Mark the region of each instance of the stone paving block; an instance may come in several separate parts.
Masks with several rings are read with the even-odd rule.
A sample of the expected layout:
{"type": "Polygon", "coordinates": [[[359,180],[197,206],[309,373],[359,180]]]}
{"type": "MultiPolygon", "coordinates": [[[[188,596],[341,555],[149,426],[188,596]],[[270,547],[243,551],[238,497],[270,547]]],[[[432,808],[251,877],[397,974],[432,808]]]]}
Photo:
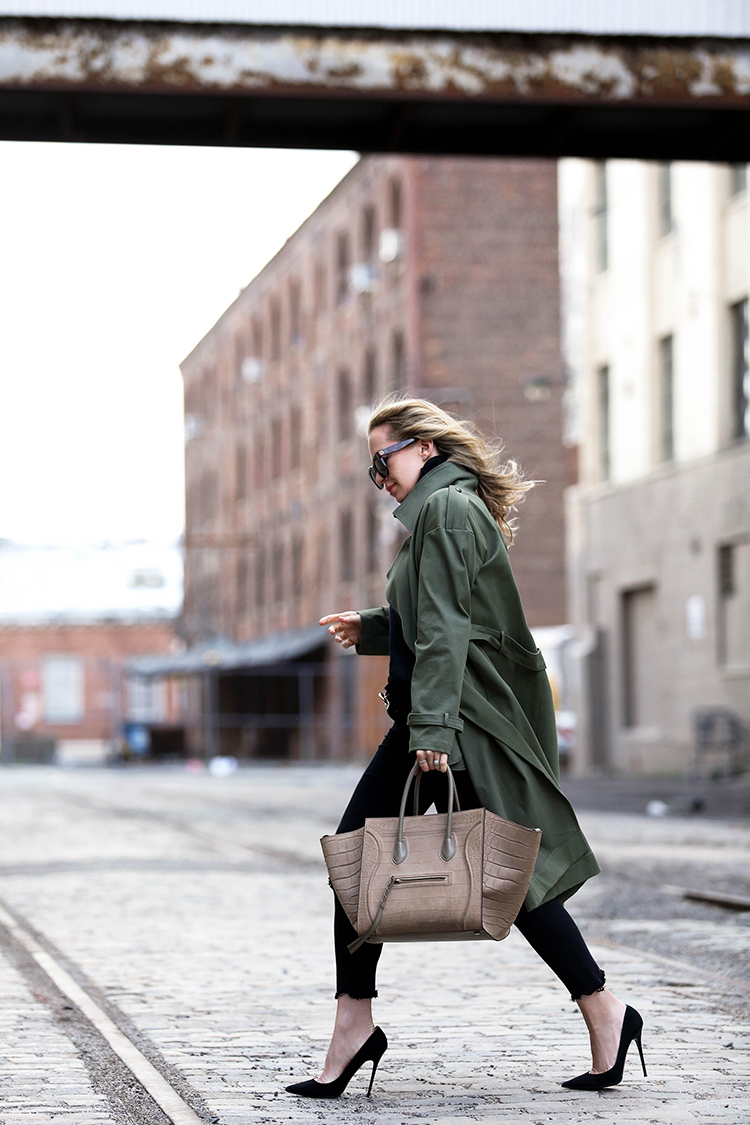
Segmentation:
{"type": "Polygon", "coordinates": [[[67,1036],[55,1023],[49,1011],[34,998],[15,969],[0,954],[0,1033],[3,1043],[0,1053],[0,1120],[6,1125],[28,1125],[32,1122],[80,1118],[82,1123],[95,1120],[98,1125],[115,1125],[106,1100],[93,1090],[88,1073],[67,1036]]]}
{"type": "MultiPolygon", "coordinates": [[[[191,1083],[224,1125],[330,1122],[388,1125],[482,1122],[639,1125],[750,1121],[747,1022],[730,1019],[715,1002],[716,984],[681,966],[648,959],[626,947],[637,926],[622,927],[621,946],[594,948],[617,992],[642,1010],[648,1079],[643,1078],[634,1049],[621,1087],[602,1094],[576,1094],[560,1089],[559,1081],[586,1068],[587,1039],[582,1021],[562,989],[516,933],[498,946],[388,946],[384,952],[376,1016],[391,1040],[369,1101],[364,1095],[369,1074],[360,1073],[341,1102],[311,1103],[285,1094],[284,1083],[314,1074],[321,1064],[332,1017],[331,900],[317,840],[346,798],[342,788],[322,801],[314,817],[300,805],[310,802],[310,786],[296,784],[291,772],[273,784],[265,777],[254,795],[246,778],[236,789],[163,776],[136,785],[127,774],[118,777],[116,793],[107,789],[107,775],[65,775],[63,804],[47,791],[39,799],[71,866],[45,872],[45,834],[40,826],[32,832],[30,854],[41,864],[34,874],[0,874],[0,896],[49,937],[191,1083]],[[166,824],[103,814],[99,806],[75,805],[76,795],[129,808],[140,801],[150,814],[188,808],[231,843],[297,848],[318,866],[295,869],[257,852],[229,865],[220,844],[208,846],[166,824]],[[235,807],[245,797],[270,814],[249,822],[235,807]],[[93,876],[85,861],[101,838],[103,863],[93,876]],[[159,866],[166,854],[184,866],[159,866]],[[147,873],[139,864],[150,856],[154,864],[147,873]]],[[[635,846],[619,820],[612,837],[609,817],[597,829],[610,845],[635,846]]],[[[643,834],[636,843],[642,852],[663,845],[666,830],[660,825],[654,838],[643,834]]],[[[1,998],[0,1013],[19,1045],[24,1039],[1,998]]],[[[718,827],[705,837],[704,846],[721,850],[718,827]]],[[[10,828],[22,831],[25,821],[17,806],[10,828]]],[[[696,927],[684,926],[684,940],[702,940],[696,927]]],[[[45,1074],[52,1082],[63,1078],[64,1070],[45,1074]]],[[[18,1125],[42,1118],[21,1116],[18,1125]]]]}

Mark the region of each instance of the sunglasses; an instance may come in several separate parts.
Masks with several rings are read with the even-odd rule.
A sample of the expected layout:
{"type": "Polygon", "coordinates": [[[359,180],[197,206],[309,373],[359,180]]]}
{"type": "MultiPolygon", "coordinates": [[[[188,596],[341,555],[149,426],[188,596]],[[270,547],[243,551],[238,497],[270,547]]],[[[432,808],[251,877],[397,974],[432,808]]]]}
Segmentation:
{"type": "Polygon", "coordinates": [[[417,438],[411,438],[386,447],[374,453],[371,465],[368,470],[370,478],[378,489],[382,490],[384,486],[384,481],[388,474],[387,457],[415,442],[417,438]],[[382,482],[378,482],[378,477],[384,478],[382,482]]]}

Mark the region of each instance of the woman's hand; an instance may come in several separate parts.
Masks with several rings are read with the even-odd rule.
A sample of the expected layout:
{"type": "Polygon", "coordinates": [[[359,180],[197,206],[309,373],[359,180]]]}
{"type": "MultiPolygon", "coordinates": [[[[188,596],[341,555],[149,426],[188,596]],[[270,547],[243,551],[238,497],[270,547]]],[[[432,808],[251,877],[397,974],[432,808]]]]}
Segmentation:
{"type": "Polygon", "coordinates": [[[355,611],[346,611],[342,613],[323,616],[319,621],[320,626],[327,625],[329,633],[334,637],[335,641],[341,644],[345,649],[359,644],[361,637],[361,615],[355,611]]]}
{"type": "Polygon", "coordinates": [[[423,771],[436,770],[443,772],[447,772],[448,758],[448,753],[438,753],[431,751],[417,750],[416,755],[418,763],[423,771]]]}

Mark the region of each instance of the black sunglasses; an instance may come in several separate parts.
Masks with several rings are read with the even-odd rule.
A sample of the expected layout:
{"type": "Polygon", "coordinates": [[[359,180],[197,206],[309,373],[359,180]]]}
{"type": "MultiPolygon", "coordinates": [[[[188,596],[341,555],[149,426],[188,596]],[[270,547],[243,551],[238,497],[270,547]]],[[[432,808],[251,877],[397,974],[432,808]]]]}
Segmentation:
{"type": "Polygon", "coordinates": [[[387,457],[415,442],[417,438],[411,438],[386,447],[374,453],[371,464],[368,470],[370,478],[377,487],[382,490],[384,486],[384,481],[388,474],[387,457]],[[383,478],[383,482],[378,482],[378,477],[383,478]]]}

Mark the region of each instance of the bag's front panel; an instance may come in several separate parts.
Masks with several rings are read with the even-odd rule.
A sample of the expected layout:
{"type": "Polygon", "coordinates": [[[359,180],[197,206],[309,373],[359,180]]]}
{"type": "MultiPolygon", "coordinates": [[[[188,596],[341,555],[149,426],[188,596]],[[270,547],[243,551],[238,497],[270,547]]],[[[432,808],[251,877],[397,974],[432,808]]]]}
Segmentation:
{"type": "Polygon", "coordinates": [[[345,833],[325,836],[320,840],[331,883],[336,894],[350,922],[356,927],[357,920],[364,828],[345,833]]]}
{"type": "Polygon", "coordinates": [[[385,904],[383,915],[375,936],[441,933],[458,933],[481,930],[482,858],[482,810],[470,810],[453,816],[453,832],[456,842],[456,855],[449,861],[443,860],[440,853],[444,837],[447,817],[443,814],[404,818],[404,836],[407,846],[407,858],[400,864],[393,863],[392,852],[397,833],[397,822],[394,818],[367,819],[364,832],[357,931],[362,934],[372,925],[389,881],[396,878],[385,904]]]}

